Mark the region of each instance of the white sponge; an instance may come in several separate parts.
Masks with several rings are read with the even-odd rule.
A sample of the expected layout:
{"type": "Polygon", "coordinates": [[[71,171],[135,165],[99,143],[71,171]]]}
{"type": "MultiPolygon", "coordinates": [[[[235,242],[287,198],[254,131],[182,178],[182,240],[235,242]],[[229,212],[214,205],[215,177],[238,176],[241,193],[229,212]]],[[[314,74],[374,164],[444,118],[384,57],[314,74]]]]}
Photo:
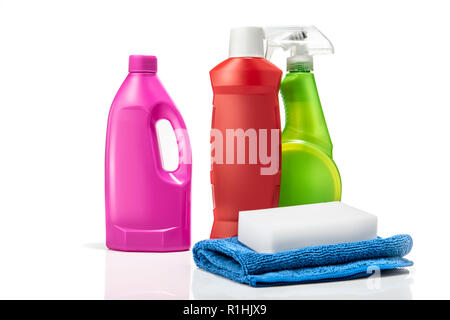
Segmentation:
{"type": "Polygon", "coordinates": [[[373,215],[347,205],[337,201],[321,203],[247,211],[239,212],[238,235],[239,241],[255,251],[263,253],[271,253],[313,246],[334,244],[374,239],[377,235],[377,217],[373,215]]]}

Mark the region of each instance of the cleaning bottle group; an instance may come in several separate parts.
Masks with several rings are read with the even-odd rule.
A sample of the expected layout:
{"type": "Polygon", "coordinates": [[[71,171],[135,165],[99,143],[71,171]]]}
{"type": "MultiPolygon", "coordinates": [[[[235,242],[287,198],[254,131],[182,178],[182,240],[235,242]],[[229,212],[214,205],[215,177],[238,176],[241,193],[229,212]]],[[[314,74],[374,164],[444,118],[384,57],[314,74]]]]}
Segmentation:
{"type": "MultiPolygon", "coordinates": [[[[295,205],[339,201],[341,197],[341,181],[339,172],[332,156],[332,145],[318,93],[313,70],[313,55],[333,53],[333,47],[328,39],[313,26],[305,27],[277,27],[273,28],[247,27],[231,29],[229,48],[229,57],[210,71],[213,99],[210,141],[211,145],[211,165],[210,176],[212,191],[214,219],[210,238],[237,237],[239,212],[295,205]],[[289,52],[286,75],[269,60],[277,48],[289,52]],[[280,119],[279,92],[283,98],[286,122],[282,132],[280,119]]],[[[192,172],[191,149],[185,124],[182,116],[157,77],[157,57],[133,55],[129,57],[129,73],[115,97],[110,110],[107,129],[105,167],[106,243],[109,249],[128,251],[151,251],[162,252],[188,250],[190,245],[191,176],[192,172]],[[178,166],[172,171],[164,167],[161,150],[165,143],[159,139],[157,124],[161,120],[167,120],[173,129],[178,147],[178,166]]]]}

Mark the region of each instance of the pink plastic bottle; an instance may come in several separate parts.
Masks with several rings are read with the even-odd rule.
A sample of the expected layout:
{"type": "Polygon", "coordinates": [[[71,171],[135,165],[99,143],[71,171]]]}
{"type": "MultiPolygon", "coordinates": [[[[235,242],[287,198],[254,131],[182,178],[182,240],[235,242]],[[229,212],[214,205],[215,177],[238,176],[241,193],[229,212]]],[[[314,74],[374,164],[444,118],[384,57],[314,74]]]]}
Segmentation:
{"type": "Polygon", "coordinates": [[[106,244],[109,249],[128,251],[150,251],[163,252],[188,250],[190,246],[190,205],[191,183],[191,150],[185,125],[182,117],[157,77],[157,61],[155,56],[132,55],[129,59],[129,73],[115,97],[109,113],[106,142],[105,176],[106,224],[106,244]],[[174,172],[163,169],[158,139],[155,126],[157,121],[166,118],[174,129],[179,151],[179,166],[174,172]]]}

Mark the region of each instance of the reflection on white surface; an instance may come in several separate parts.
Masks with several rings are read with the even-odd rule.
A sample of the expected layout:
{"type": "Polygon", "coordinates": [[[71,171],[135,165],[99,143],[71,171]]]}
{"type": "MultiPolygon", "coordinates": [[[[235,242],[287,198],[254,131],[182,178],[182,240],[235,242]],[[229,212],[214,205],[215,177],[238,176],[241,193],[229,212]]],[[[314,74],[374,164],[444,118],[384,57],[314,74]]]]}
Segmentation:
{"type": "Polygon", "coordinates": [[[240,284],[197,268],[193,272],[192,290],[194,299],[411,299],[412,297],[410,286],[413,280],[407,270],[401,270],[385,272],[380,275],[375,273],[370,278],[342,281],[311,284],[293,285],[274,287],[254,288],[247,285],[240,284]]]}
{"type": "Polygon", "coordinates": [[[122,252],[106,250],[105,275],[105,299],[189,299],[190,285],[190,270],[191,252],[158,253],[148,253],[122,252]]]}
{"type": "Polygon", "coordinates": [[[225,299],[316,299],[412,299],[411,287],[414,277],[406,270],[394,270],[381,273],[377,272],[369,278],[343,281],[309,284],[256,288],[234,282],[225,278],[209,273],[194,266],[191,285],[191,267],[192,255],[191,251],[171,253],[135,253],[106,250],[105,269],[105,299],[225,299]]]}

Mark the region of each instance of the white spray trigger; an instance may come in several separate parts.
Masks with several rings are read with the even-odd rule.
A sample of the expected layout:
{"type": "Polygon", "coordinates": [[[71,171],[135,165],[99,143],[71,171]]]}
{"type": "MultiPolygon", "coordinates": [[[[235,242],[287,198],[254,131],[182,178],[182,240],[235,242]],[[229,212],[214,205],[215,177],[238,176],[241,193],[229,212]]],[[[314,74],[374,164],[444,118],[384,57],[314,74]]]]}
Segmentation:
{"type": "Polygon", "coordinates": [[[311,70],[313,69],[313,56],[320,54],[331,54],[335,52],[332,44],[315,26],[281,26],[277,27],[269,27],[265,28],[265,36],[267,41],[265,59],[270,59],[276,49],[280,48],[285,51],[290,50],[290,55],[287,60],[287,66],[288,70],[299,68],[311,70]]]}

